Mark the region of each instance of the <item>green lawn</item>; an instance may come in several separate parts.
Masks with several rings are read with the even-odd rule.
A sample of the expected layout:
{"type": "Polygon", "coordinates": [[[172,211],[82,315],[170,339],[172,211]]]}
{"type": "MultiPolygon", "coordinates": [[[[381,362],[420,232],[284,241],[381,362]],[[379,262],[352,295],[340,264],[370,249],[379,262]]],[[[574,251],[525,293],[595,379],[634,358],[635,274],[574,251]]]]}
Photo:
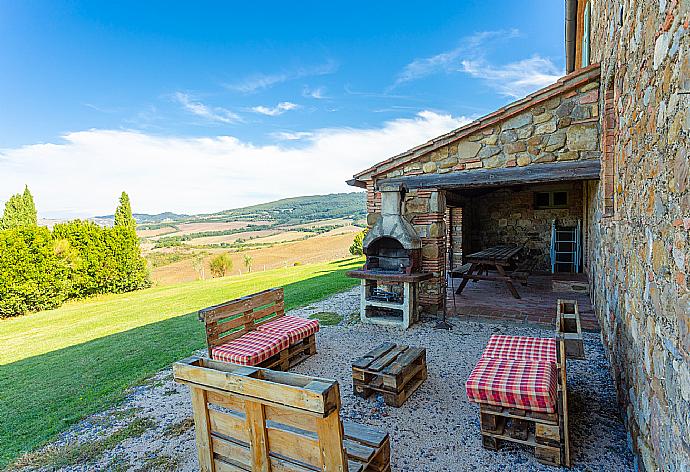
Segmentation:
{"type": "Polygon", "coordinates": [[[112,405],[121,400],[127,387],[140,383],[149,376],[204,345],[203,325],[195,318],[197,309],[275,286],[284,286],[287,308],[305,305],[357,284],[356,280],[345,277],[344,271],[361,264],[358,258],[324,264],[316,264],[148,289],[126,294],[100,296],[96,298],[68,303],[58,309],[0,321],[0,469],[22,453],[38,447],[84,417],[112,405]]]}

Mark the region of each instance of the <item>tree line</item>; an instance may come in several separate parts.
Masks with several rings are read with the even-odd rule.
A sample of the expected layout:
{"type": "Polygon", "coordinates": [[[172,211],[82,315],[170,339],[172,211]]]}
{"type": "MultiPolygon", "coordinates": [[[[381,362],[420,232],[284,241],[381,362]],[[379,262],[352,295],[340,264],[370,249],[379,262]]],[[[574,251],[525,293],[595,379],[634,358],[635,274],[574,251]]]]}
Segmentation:
{"type": "Polygon", "coordinates": [[[115,214],[114,227],[102,227],[91,221],[75,220],[54,225],[52,231],[37,224],[37,214],[33,198],[27,186],[22,194],[16,194],[7,201],[0,222],[0,318],[10,317],[46,309],[56,308],[69,299],[104,293],[122,293],[148,287],[151,283],[145,260],[142,256],[128,194],[122,192],[115,214]]]}

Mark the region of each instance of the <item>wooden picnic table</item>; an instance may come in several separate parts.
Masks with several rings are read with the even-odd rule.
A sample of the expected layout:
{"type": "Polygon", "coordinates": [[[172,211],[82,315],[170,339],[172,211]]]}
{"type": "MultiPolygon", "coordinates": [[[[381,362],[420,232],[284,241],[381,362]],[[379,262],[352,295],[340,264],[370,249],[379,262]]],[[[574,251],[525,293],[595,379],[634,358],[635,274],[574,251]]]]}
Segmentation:
{"type": "Polygon", "coordinates": [[[505,268],[513,264],[523,248],[521,246],[505,245],[497,245],[466,256],[465,261],[470,264],[469,269],[461,275],[462,280],[455,294],[461,294],[469,280],[485,280],[504,281],[514,298],[519,299],[521,298],[512,282],[512,278],[506,274],[505,268]],[[493,267],[498,273],[498,275],[489,275],[488,270],[493,267]]]}

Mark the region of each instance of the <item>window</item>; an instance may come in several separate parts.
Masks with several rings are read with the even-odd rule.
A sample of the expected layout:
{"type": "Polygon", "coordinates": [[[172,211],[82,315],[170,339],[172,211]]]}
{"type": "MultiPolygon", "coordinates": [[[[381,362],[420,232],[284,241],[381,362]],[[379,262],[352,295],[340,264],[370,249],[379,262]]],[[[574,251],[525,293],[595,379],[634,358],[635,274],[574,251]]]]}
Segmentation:
{"type": "Polygon", "coordinates": [[[581,0],[578,1],[577,22],[575,53],[575,70],[590,65],[591,60],[590,55],[590,45],[592,9],[590,0],[585,2],[581,0]]]}
{"type": "Polygon", "coordinates": [[[582,67],[587,67],[590,63],[590,25],[591,9],[590,2],[587,2],[584,10],[583,21],[583,31],[581,51],[582,55],[581,63],[582,67]]]}
{"type": "Polygon", "coordinates": [[[534,192],[534,203],[535,209],[548,209],[567,208],[568,202],[568,191],[546,191],[542,192],[534,192]]]}

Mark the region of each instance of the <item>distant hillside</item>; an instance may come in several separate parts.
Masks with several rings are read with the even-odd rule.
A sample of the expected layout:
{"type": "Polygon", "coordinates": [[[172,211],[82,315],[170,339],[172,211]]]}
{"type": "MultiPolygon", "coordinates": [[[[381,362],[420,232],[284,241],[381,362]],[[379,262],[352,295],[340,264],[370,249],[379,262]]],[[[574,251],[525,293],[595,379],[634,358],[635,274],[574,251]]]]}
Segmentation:
{"type": "MultiPolygon", "coordinates": [[[[134,213],[133,216],[138,224],[160,223],[180,221],[191,216],[190,215],[182,214],[178,214],[170,212],[166,212],[158,214],[154,214],[134,213]]],[[[97,216],[92,219],[98,221],[114,221],[114,215],[105,215],[103,216],[97,216]]]]}
{"type": "MultiPolygon", "coordinates": [[[[290,224],[307,223],[326,219],[345,218],[357,220],[366,218],[366,194],[362,192],[307,196],[288,198],[266,203],[209,214],[191,215],[180,215],[168,212],[156,215],[134,214],[135,218],[140,225],[140,229],[153,229],[173,223],[214,222],[253,221],[269,221],[275,224],[290,224]]],[[[109,217],[97,217],[101,219],[109,217]]]]}

